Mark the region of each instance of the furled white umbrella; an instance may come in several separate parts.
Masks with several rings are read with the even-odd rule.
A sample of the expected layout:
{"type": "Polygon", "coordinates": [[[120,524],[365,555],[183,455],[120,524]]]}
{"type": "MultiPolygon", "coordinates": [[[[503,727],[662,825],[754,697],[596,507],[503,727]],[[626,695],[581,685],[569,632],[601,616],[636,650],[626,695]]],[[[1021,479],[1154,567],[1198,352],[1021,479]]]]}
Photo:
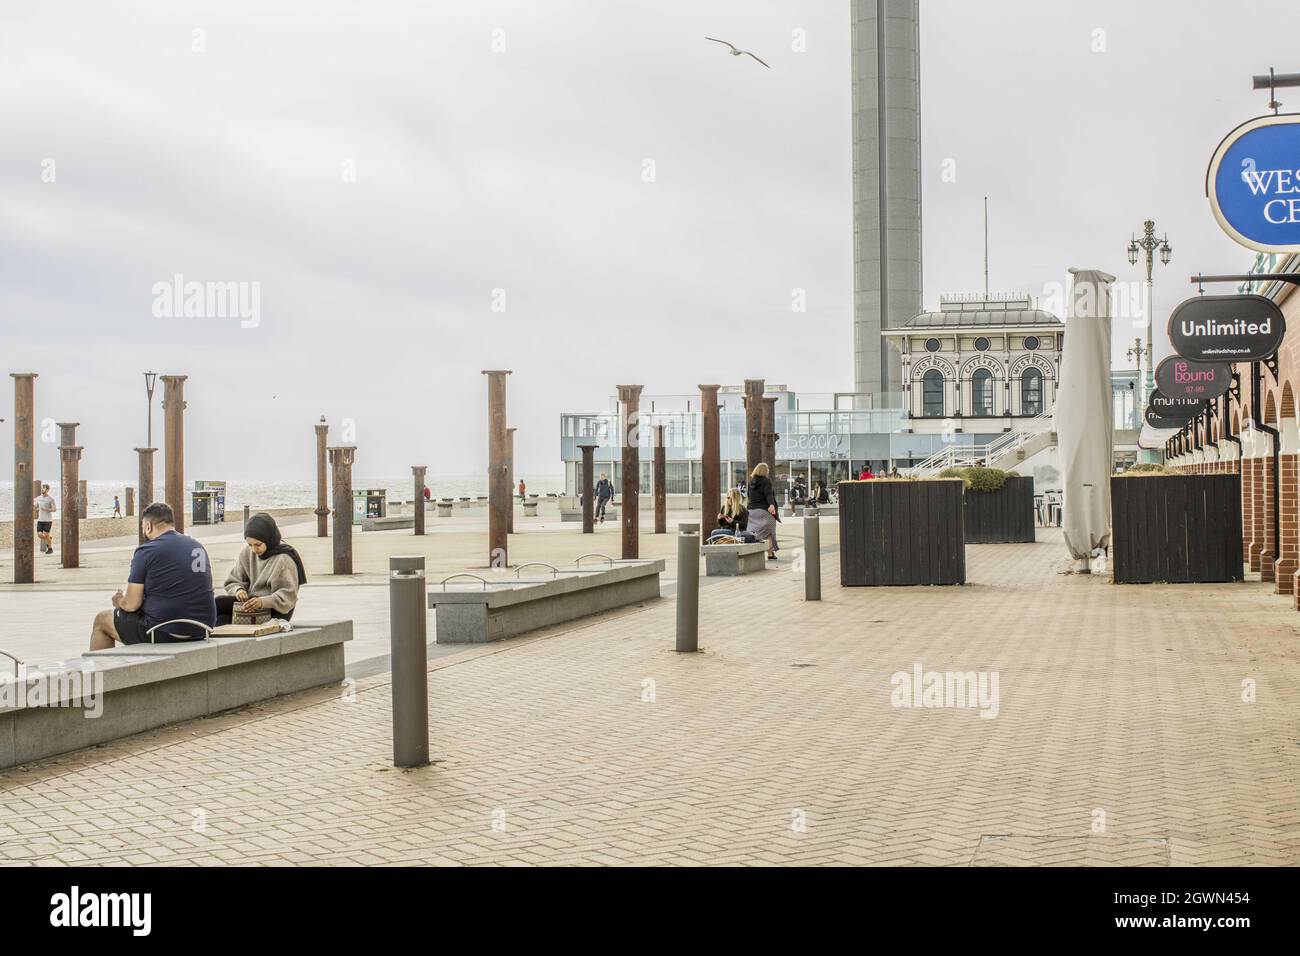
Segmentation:
{"type": "Polygon", "coordinates": [[[1054,422],[1064,481],[1062,526],[1066,545],[1077,562],[1076,571],[1090,573],[1090,559],[1109,544],[1111,516],[1110,480],[1113,456],[1113,425],[1110,375],[1111,329],[1110,305],[1113,276],[1097,270],[1069,269],[1073,279],[1068,300],[1063,353],[1054,409],[1054,422]]]}

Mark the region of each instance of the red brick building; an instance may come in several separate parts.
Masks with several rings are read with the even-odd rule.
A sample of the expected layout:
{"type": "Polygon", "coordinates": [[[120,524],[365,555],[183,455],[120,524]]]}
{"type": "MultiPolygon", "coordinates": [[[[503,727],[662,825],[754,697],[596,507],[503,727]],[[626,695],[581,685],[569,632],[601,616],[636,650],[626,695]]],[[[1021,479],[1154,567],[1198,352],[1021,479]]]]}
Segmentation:
{"type": "Polygon", "coordinates": [[[1279,304],[1289,329],[1279,351],[1277,380],[1261,363],[1258,387],[1251,363],[1233,365],[1241,380],[1241,401],[1224,399],[1216,404],[1216,410],[1208,424],[1200,420],[1190,436],[1172,441],[1167,449],[1167,464],[1187,473],[1240,473],[1242,477],[1243,559],[1263,580],[1274,582],[1276,593],[1289,595],[1300,610],[1300,528],[1297,495],[1300,491],[1300,426],[1297,422],[1296,392],[1300,385],[1300,290],[1291,284],[1267,279],[1270,273],[1300,271],[1300,255],[1259,255],[1254,270],[1262,278],[1239,290],[1267,296],[1279,304]],[[1253,416],[1255,388],[1259,391],[1259,421],[1253,416]],[[1275,466],[1277,478],[1276,506],[1274,492],[1275,466]]]}

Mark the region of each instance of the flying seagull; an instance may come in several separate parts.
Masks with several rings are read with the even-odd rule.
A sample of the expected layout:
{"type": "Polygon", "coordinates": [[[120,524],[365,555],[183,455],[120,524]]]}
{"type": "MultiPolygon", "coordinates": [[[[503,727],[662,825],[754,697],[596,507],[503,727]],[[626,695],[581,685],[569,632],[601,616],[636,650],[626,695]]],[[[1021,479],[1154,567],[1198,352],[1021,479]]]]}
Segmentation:
{"type": "Polygon", "coordinates": [[[710,37],[706,37],[705,39],[721,43],[729,47],[732,56],[747,55],[754,59],[765,67],[770,69],[770,66],[751,52],[738,49],[733,45],[726,41],[710,37]]]}

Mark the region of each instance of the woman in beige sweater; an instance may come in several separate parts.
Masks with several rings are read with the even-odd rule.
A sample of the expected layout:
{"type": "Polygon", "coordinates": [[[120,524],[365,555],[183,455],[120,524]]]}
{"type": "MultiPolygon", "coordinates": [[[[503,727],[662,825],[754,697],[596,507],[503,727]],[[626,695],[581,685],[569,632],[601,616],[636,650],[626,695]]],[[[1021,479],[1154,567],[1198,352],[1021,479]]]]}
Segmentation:
{"type": "Polygon", "coordinates": [[[236,605],[249,612],[267,611],[275,618],[291,619],[297,601],[299,587],[307,581],[301,557],[295,549],[283,541],[274,519],[267,514],[257,514],[250,519],[245,529],[246,548],[242,549],[224,584],[225,594],[216,596],[218,625],[230,623],[236,605]]]}

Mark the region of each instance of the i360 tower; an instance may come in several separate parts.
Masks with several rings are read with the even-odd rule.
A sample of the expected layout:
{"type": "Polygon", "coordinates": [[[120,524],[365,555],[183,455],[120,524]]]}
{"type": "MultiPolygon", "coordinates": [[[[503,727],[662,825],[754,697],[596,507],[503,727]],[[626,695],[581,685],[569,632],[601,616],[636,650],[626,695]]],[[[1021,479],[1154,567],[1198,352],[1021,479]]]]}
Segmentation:
{"type": "Polygon", "coordinates": [[[903,391],[898,352],[881,337],[881,329],[898,327],[921,312],[922,288],[919,86],[919,0],[850,0],[853,86],[854,314],[855,391],[876,394],[876,406],[886,404],[883,394],[903,391]]]}

